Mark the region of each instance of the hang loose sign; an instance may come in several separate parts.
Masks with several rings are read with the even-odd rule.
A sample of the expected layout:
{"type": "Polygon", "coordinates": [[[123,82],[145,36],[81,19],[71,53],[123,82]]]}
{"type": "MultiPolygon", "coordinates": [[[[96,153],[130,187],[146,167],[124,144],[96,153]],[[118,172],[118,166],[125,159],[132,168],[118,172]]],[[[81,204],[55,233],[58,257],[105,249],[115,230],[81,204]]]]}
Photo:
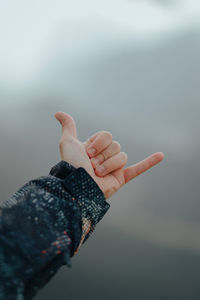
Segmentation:
{"type": "Polygon", "coordinates": [[[148,170],[163,160],[164,156],[163,152],[156,152],[138,163],[125,168],[128,159],[127,154],[121,151],[121,146],[117,141],[113,141],[111,132],[101,131],[96,133],[86,141],[82,142],[78,139],[75,122],[71,116],[63,112],[57,112],[55,116],[62,126],[62,134],[59,145],[60,149],[61,159],[68,162],[76,168],[83,167],[90,175],[101,189],[104,194],[106,199],[110,197],[124,185],[137,176],[148,170]]]}

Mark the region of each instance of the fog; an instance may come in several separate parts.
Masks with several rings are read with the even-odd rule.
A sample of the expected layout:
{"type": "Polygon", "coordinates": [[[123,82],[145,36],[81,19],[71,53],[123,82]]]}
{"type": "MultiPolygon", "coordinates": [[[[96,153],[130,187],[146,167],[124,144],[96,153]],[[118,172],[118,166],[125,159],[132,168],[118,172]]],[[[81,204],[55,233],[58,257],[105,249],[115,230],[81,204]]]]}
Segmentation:
{"type": "Polygon", "coordinates": [[[200,51],[200,4],[196,1],[160,1],[72,1],[36,1],[29,3],[21,0],[17,2],[11,1],[0,1],[0,34],[1,38],[0,57],[0,86],[1,112],[0,125],[1,147],[0,155],[2,200],[8,198],[20,187],[29,180],[47,174],[52,166],[60,160],[59,155],[58,143],[60,136],[60,127],[54,117],[55,112],[61,110],[70,114],[75,118],[79,138],[83,141],[95,132],[101,130],[111,130],[114,139],[119,141],[123,150],[128,154],[128,165],[135,163],[152,153],[158,151],[164,152],[165,158],[163,162],[126,185],[109,200],[111,207],[91,237],[72,260],[72,268],[63,267],[51,281],[37,296],[36,300],[49,299],[69,300],[90,299],[99,300],[106,299],[169,300],[199,299],[200,251],[199,153],[200,75],[199,55],[200,51]]]}

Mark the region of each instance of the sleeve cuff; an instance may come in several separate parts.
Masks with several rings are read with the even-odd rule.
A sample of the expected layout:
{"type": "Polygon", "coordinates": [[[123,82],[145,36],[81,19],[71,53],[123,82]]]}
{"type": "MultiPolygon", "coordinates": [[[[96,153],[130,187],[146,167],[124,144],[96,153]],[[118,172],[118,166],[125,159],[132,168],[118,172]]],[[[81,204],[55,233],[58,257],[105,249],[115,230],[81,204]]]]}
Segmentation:
{"type": "Polygon", "coordinates": [[[102,218],[111,205],[107,203],[104,195],[102,191],[94,180],[87,172],[83,167],[77,169],[68,176],[63,182],[63,186],[68,189],[69,192],[76,198],[80,205],[82,209],[82,213],[85,218],[89,217],[92,221],[93,225],[96,225],[102,218]]]}
{"type": "Polygon", "coordinates": [[[56,164],[56,165],[51,168],[53,169],[51,169],[49,174],[53,176],[57,177],[61,179],[65,179],[69,174],[76,170],[77,169],[70,164],[65,161],[60,161],[60,162],[56,164]]]}
{"type": "Polygon", "coordinates": [[[61,161],[51,169],[50,174],[51,175],[58,177],[62,180],[62,184],[65,189],[71,194],[71,196],[77,200],[81,208],[82,214],[82,218],[88,219],[92,222],[92,226],[95,226],[102,218],[110,207],[110,203],[107,203],[106,199],[102,191],[94,180],[84,168],[80,167],[81,168],[76,168],[67,162],[61,161]]]}

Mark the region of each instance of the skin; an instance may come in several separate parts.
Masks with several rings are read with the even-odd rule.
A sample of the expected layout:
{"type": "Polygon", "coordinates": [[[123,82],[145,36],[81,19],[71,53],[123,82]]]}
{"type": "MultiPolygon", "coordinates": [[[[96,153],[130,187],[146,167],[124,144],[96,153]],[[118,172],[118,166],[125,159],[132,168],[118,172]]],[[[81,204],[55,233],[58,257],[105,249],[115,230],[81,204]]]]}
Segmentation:
{"type": "Polygon", "coordinates": [[[106,199],[109,198],[122,187],[137,176],[148,170],[163,160],[164,156],[163,152],[157,152],[153,154],[141,161],[126,168],[125,168],[128,158],[126,152],[121,152],[121,148],[119,142],[113,141],[111,133],[106,131],[100,131],[91,136],[86,142],[82,142],[78,139],[75,121],[70,115],[64,112],[56,112],[55,117],[60,123],[62,127],[62,134],[59,145],[60,151],[61,159],[68,162],[76,168],[83,167],[88,172],[103,192],[106,199]],[[90,150],[94,148],[94,152],[90,150]]]}

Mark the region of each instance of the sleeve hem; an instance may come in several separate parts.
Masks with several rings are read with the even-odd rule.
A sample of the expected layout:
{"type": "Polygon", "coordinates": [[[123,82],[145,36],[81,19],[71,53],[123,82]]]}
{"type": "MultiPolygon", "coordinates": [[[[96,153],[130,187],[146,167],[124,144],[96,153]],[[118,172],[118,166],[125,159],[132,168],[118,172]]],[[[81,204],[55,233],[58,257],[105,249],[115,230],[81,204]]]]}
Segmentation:
{"type": "Polygon", "coordinates": [[[107,202],[105,197],[102,191],[94,180],[87,172],[84,168],[80,167],[71,173],[63,182],[63,186],[70,192],[72,196],[76,198],[82,209],[82,215],[83,217],[92,219],[92,225],[96,225],[102,218],[111,205],[107,202]]]}

